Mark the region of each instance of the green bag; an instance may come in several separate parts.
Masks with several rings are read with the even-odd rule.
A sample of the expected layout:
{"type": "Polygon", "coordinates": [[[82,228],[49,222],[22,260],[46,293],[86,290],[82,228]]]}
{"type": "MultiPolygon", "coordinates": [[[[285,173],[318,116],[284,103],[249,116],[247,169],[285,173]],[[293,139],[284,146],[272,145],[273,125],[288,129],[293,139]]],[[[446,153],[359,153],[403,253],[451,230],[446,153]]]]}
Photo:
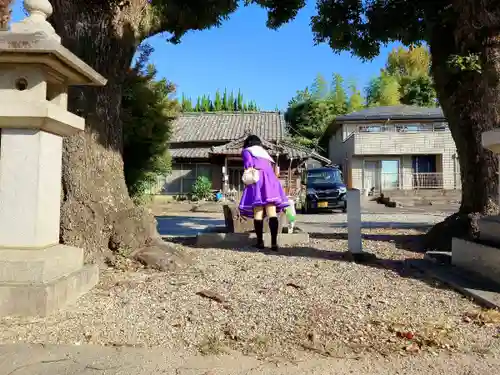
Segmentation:
{"type": "Polygon", "coordinates": [[[289,205],[291,206],[286,207],[285,212],[287,218],[290,223],[293,223],[296,219],[296,213],[293,205],[289,205]]]}

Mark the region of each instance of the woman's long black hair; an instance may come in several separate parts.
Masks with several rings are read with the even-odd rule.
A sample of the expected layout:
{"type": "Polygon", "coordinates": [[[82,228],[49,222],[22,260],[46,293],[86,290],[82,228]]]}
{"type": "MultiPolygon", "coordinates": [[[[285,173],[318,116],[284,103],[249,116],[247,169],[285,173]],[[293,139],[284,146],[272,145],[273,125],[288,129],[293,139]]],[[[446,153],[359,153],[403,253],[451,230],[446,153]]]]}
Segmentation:
{"type": "Polygon", "coordinates": [[[245,140],[243,146],[243,148],[246,148],[254,146],[262,146],[262,142],[260,138],[256,135],[249,135],[245,140]]]}

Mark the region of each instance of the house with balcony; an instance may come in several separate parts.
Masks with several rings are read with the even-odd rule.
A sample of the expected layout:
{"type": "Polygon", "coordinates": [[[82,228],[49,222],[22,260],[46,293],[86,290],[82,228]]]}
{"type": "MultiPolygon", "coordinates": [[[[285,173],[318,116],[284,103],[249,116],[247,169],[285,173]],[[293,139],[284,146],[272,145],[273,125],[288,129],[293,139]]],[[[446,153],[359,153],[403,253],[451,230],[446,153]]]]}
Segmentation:
{"type": "Polygon", "coordinates": [[[324,135],[328,140],[328,153],[330,161],[341,166],[348,186],[366,191],[377,193],[394,190],[457,190],[461,189],[460,169],[457,157],[455,144],[445,118],[441,109],[400,105],[370,108],[338,117],[329,125],[324,135]]]}

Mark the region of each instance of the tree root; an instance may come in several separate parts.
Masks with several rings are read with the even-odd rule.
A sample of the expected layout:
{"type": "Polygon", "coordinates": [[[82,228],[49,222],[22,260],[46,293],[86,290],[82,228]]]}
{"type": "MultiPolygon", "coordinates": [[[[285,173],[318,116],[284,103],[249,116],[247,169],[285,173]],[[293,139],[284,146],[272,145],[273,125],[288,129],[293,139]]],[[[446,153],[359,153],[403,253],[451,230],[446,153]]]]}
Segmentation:
{"type": "Polygon", "coordinates": [[[452,238],[459,238],[473,241],[477,239],[479,234],[478,220],[483,216],[478,213],[467,214],[461,213],[455,213],[441,222],[436,224],[424,235],[423,242],[424,250],[429,251],[451,251],[452,243],[452,238]]]}

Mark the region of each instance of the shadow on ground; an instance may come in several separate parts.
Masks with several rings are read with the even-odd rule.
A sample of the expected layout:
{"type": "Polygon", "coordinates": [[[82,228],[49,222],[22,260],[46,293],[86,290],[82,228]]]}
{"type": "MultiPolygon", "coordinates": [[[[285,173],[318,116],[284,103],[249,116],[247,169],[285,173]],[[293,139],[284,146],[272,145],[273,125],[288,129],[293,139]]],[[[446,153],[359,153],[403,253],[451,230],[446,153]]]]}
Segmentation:
{"type": "MultiPolygon", "coordinates": [[[[425,231],[418,234],[362,234],[362,239],[366,240],[386,242],[393,243],[397,249],[418,253],[426,253],[422,245],[422,241],[425,231]]],[[[311,238],[321,239],[344,240],[348,239],[347,233],[310,233],[311,238]]]]}
{"type": "MultiPolygon", "coordinates": [[[[446,285],[430,277],[417,267],[420,263],[425,264],[428,260],[411,258],[400,260],[378,258],[374,255],[373,258],[357,263],[363,266],[384,270],[389,270],[394,272],[401,277],[414,279],[425,282],[433,288],[442,289],[453,289],[446,285]]],[[[308,246],[302,246],[278,249],[277,253],[268,249],[262,250],[247,246],[243,248],[226,249],[227,251],[248,252],[259,252],[271,256],[301,257],[325,260],[336,262],[355,262],[350,253],[344,251],[328,250],[323,250],[308,246]]],[[[182,241],[178,238],[172,241],[197,248],[203,248],[196,245],[194,239],[185,239],[182,241]]],[[[347,234],[329,234],[336,239],[347,239],[347,234]]],[[[406,236],[400,236],[401,243],[408,240],[402,238],[406,236]]],[[[395,241],[398,239],[390,239],[388,235],[386,240],[395,241]]],[[[380,240],[378,237],[374,240],[380,240]]]]}
{"type": "MultiPolygon", "coordinates": [[[[376,229],[416,229],[425,231],[429,229],[434,225],[427,222],[391,222],[369,221],[362,221],[362,228],[369,229],[371,228],[376,229]]],[[[328,223],[324,223],[308,221],[303,221],[298,223],[300,225],[302,224],[310,229],[309,232],[315,232],[315,226],[318,230],[332,228],[343,228],[347,229],[348,225],[347,221],[343,222],[328,223]]]]}
{"type": "MultiPolygon", "coordinates": [[[[378,258],[374,255],[372,259],[357,263],[363,266],[380,269],[389,270],[404,278],[410,278],[425,282],[433,288],[442,289],[453,289],[448,286],[434,279],[419,269],[419,265],[427,264],[427,260],[415,258],[410,258],[397,260],[378,258]]],[[[350,253],[343,251],[317,249],[311,246],[300,246],[280,249],[277,253],[269,250],[259,250],[255,248],[247,246],[247,247],[229,249],[226,251],[250,252],[260,252],[272,256],[302,257],[340,262],[354,262],[350,253]]],[[[424,233],[432,225],[420,223],[409,224],[404,228],[411,229],[416,229],[422,234],[363,234],[363,239],[367,240],[389,242],[394,244],[398,249],[418,253],[423,253],[422,248],[419,244],[424,233]]],[[[347,240],[347,233],[321,233],[309,232],[311,239],[330,239],[347,240]]],[[[182,239],[180,238],[170,240],[197,248],[203,248],[196,245],[196,240],[193,238],[186,238],[182,239]]],[[[396,229],[389,223],[377,223],[377,228],[396,229]]],[[[342,223],[328,224],[336,228],[342,228],[342,223]]]]}
{"type": "MultiPolygon", "coordinates": [[[[378,241],[394,243],[396,248],[417,253],[424,253],[425,251],[421,243],[423,236],[433,225],[428,223],[423,223],[417,222],[413,223],[395,222],[373,222],[367,221],[362,223],[362,229],[386,229],[387,231],[394,230],[414,230],[419,233],[406,234],[392,233],[384,233],[362,234],[362,238],[366,240],[378,241]]],[[[304,222],[303,229],[310,234],[311,238],[321,239],[344,240],[348,239],[347,231],[343,232],[337,232],[336,229],[347,229],[347,223],[342,222],[338,223],[312,223],[304,222]]]]}

